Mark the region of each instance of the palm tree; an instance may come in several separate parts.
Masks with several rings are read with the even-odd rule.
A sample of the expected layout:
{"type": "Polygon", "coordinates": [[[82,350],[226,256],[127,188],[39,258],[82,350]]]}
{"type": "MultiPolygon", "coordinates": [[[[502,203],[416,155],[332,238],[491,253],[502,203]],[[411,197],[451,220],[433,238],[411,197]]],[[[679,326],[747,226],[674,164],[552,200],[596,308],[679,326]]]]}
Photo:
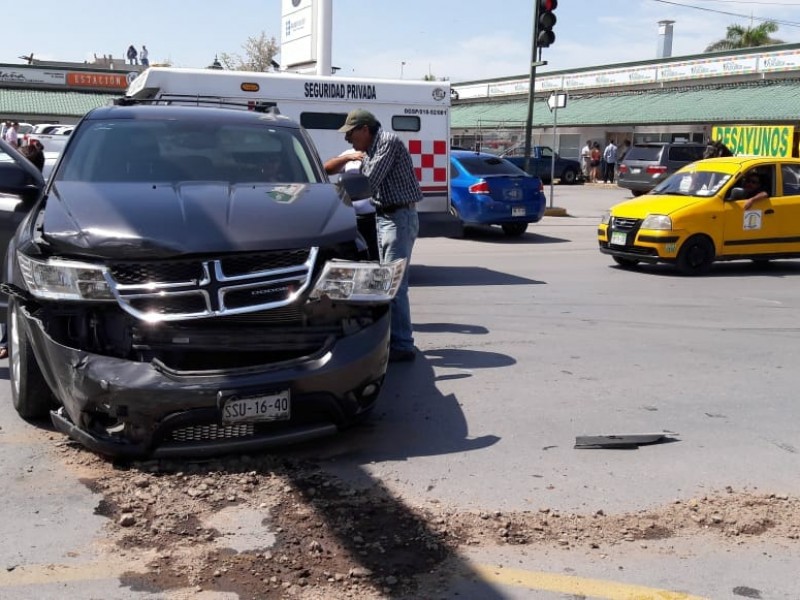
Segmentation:
{"type": "Polygon", "coordinates": [[[779,44],[784,44],[782,40],[771,38],[770,34],[775,33],[778,29],[778,25],[773,21],[766,21],[756,26],[745,27],[740,25],[731,25],[727,27],[726,37],[711,44],[704,51],[709,52],[747,48],[779,44]]]}

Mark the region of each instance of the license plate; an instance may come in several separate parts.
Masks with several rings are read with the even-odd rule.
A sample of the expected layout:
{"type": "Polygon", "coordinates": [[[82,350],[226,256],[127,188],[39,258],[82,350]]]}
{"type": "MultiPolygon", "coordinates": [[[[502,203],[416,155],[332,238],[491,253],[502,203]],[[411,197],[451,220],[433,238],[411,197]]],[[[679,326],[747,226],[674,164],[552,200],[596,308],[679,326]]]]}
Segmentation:
{"type": "Polygon", "coordinates": [[[231,395],[224,403],[222,407],[222,419],[224,423],[234,423],[264,421],[273,421],[288,420],[290,416],[290,393],[288,389],[277,393],[258,395],[243,396],[231,395]]]}
{"type": "Polygon", "coordinates": [[[641,172],[641,169],[639,168],[631,168],[630,171],[633,174],[637,174],[641,172]]]}
{"type": "Polygon", "coordinates": [[[521,216],[525,216],[526,212],[525,211],[525,207],[512,207],[512,216],[514,217],[521,216]]]}
{"type": "Polygon", "coordinates": [[[614,245],[625,246],[627,242],[627,234],[622,232],[612,232],[610,244],[614,245]]]}

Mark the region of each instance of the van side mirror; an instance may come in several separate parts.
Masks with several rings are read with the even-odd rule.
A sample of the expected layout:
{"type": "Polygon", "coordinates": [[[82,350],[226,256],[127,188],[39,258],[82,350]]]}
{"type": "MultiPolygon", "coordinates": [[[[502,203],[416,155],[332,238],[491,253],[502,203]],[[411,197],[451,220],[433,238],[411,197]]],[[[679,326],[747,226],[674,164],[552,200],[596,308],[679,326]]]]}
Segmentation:
{"type": "Polygon", "coordinates": [[[369,180],[364,174],[354,171],[340,173],[336,182],[336,186],[339,191],[340,195],[346,195],[352,201],[365,199],[371,197],[373,194],[369,184],[369,180]]]}
{"type": "Polygon", "coordinates": [[[727,200],[733,201],[745,199],[746,198],[744,189],[740,187],[735,187],[730,190],[728,195],[727,200]]]}

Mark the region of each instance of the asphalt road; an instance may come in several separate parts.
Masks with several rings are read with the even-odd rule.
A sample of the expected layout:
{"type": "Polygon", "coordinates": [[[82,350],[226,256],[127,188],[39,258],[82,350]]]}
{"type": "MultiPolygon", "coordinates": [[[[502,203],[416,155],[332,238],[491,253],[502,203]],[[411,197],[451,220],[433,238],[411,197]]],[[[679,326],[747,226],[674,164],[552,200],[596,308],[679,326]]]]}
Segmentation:
{"type": "MultiPolygon", "coordinates": [[[[415,363],[392,365],[374,420],[367,426],[289,453],[319,461],[325,470],[358,486],[386,485],[400,502],[412,506],[449,507],[456,511],[540,511],[631,513],[733,488],[800,496],[796,358],[800,332],[798,325],[800,261],[780,262],[763,271],[746,262],[719,264],[704,278],[683,278],[666,266],[646,267],[637,272],[619,269],[597,250],[596,227],[602,211],[627,195],[616,187],[556,185],[553,205],[567,209],[568,217],[546,217],[519,239],[507,239],[499,230],[481,229],[464,239],[423,238],[417,242],[411,273],[412,316],[420,355],[415,363]],[[622,434],[672,431],[669,442],[627,450],[574,449],[576,435],[622,434]]],[[[633,545],[601,554],[554,548],[542,551],[526,547],[477,547],[465,552],[462,567],[471,573],[451,582],[443,598],[732,598],[795,599],[800,597],[800,544],[762,540],[724,551],[711,540],[677,539],[654,543],[646,554],[633,545]]],[[[37,429],[15,418],[7,384],[0,384],[0,474],[4,482],[0,536],[5,542],[0,550],[0,598],[51,597],[146,598],[145,594],[121,593],[114,578],[70,576],[70,564],[84,574],[109,557],[102,545],[102,518],[93,513],[99,498],[78,483],[82,474],[62,469],[53,448],[61,436],[37,429]],[[15,568],[24,565],[49,565],[50,579],[14,580],[15,568]]],[[[0,378],[7,378],[7,368],[0,364],[0,378]]]]}

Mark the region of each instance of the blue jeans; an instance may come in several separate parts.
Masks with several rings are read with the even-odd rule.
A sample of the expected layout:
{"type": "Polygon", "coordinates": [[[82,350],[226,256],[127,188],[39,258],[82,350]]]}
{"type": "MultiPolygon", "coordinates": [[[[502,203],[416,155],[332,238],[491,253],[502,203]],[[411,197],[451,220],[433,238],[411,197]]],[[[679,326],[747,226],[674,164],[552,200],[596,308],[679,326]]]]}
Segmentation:
{"type": "Polygon", "coordinates": [[[391,336],[390,347],[399,350],[414,350],[414,344],[408,293],[408,285],[410,261],[413,248],[419,229],[418,215],[414,208],[396,210],[396,212],[377,216],[378,243],[381,263],[387,263],[402,257],[407,260],[406,269],[397,293],[391,304],[391,336]]]}

